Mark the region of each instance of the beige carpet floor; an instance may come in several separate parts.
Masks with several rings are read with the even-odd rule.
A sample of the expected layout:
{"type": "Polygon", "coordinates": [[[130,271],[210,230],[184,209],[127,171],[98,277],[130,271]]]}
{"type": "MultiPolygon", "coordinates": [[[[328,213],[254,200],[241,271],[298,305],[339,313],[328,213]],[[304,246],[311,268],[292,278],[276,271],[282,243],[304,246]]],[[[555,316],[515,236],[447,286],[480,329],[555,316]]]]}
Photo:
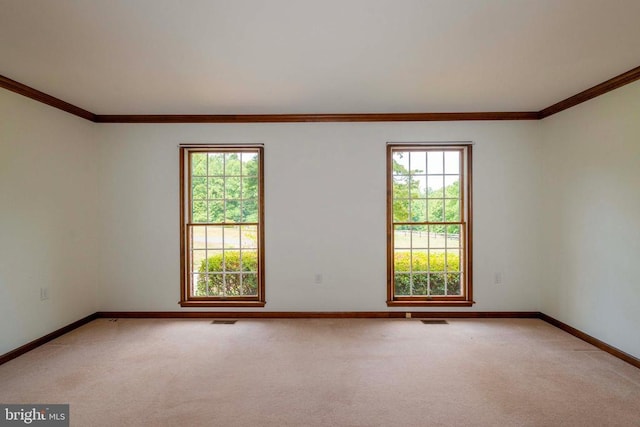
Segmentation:
{"type": "Polygon", "coordinates": [[[451,319],[447,325],[425,325],[418,320],[390,319],[343,319],[239,320],[235,325],[217,325],[206,319],[98,319],[0,367],[0,403],[70,403],[71,426],[640,426],[640,370],[538,319],[451,319]]]}

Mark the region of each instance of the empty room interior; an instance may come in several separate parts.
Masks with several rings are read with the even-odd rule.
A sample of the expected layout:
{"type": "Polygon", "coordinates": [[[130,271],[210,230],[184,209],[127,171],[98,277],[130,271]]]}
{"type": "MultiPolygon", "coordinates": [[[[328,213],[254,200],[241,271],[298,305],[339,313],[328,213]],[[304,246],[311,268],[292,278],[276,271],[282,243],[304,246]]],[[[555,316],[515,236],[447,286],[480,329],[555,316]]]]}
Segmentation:
{"type": "Polygon", "coordinates": [[[0,425],[23,425],[30,410],[44,415],[51,405],[67,405],[64,425],[361,426],[640,426],[640,2],[636,0],[348,0],[344,1],[100,0],[0,0],[0,425]]]}

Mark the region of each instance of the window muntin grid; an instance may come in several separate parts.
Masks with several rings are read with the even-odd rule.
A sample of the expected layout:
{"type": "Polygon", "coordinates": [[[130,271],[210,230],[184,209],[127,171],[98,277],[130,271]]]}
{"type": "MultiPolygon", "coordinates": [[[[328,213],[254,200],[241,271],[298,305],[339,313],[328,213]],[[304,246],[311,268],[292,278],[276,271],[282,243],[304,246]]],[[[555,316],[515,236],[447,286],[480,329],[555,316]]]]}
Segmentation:
{"type": "MultiPolygon", "coordinates": [[[[394,225],[394,296],[459,296],[463,293],[461,285],[464,280],[464,254],[463,239],[459,231],[451,233],[446,228],[443,234],[434,226],[416,226],[394,225]]],[[[460,225],[450,225],[447,227],[460,227],[460,225]]]]}
{"type": "Polygon", "coordinates": [[[206,225],[192,224],[188,226],[191,251],[189,273],[191,277],[191,285],[190,292],[192,296],[203,297],[258,296],[258,256],[257,225],[206,225]]]}
{"type": "Polygon", "coordinates": [[[466,250],[468,214],[465,210],[466,185],[469,179],[465,174],[468,159],[467,146],[420,146],[412,145],[390,147],[388,160],[390,188],[389,214],[390,228],[390,267],[389,281],[391,301],[414,300],[464,300],[469,292],[466,274],[468,257],[466,250]]]}
{"type": "Polygon", "coordinates": [[[259,160],[257,152],[227,152],[223,153],[209,152],[189,152],[189,158],[191,183],[190,192],[190,198],[192,202],[190,212],[190,223],[254,223],[258,221],[259,189],[259,160]]]}
{"type": "Polygon", "coordinates": [[[198,148],[183,148],[186,175],[185,186],[185,254],[183,292],[183,301],[215,300],[228,301],[236,300],[263,301],[262,220],[262,148],[255,147],[231,148],[198,148]]]}

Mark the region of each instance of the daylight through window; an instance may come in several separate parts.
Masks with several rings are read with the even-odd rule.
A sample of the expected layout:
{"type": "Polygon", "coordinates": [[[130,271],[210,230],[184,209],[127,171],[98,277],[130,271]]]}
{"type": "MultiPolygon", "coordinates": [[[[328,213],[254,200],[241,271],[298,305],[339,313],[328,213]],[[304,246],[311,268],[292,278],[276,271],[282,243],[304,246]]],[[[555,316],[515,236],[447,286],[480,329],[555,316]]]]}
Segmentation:
{"type": "Polygon", "coordinates": [[[467,144],[445,145],[389,144],[387,156],[388,192],[388,305],[471,305],[471,220],[470,215],[471,196],[470,192],[471,146],[467,144]]]}
{"type": "Polygon", "coordinates": [[[264,306],[263,217],[263,174],[262,147],[248,146],[234,147],[181,147],[182,201],[182,306],[264,306]]]}

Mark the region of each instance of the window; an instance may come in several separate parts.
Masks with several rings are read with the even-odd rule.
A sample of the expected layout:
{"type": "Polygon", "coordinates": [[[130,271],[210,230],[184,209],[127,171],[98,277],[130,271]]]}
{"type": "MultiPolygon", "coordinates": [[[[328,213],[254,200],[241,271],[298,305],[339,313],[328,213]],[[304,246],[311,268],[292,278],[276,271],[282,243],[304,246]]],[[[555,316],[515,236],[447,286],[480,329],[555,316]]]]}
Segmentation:
{"type": "Polygon", "coordinates": [[[180,151],[181,195],[181,306],[264,306],[264,282],[263,177],[263,147],[257,146],[182,146],[180,151]]]}
{"type": "Polygon", "coordinates": [[[471,264],[471,144],[389,144],[387,150],[387,198],[388,305],[411,306],[419,305],[450,306],[472,306],[471,264]]]}

